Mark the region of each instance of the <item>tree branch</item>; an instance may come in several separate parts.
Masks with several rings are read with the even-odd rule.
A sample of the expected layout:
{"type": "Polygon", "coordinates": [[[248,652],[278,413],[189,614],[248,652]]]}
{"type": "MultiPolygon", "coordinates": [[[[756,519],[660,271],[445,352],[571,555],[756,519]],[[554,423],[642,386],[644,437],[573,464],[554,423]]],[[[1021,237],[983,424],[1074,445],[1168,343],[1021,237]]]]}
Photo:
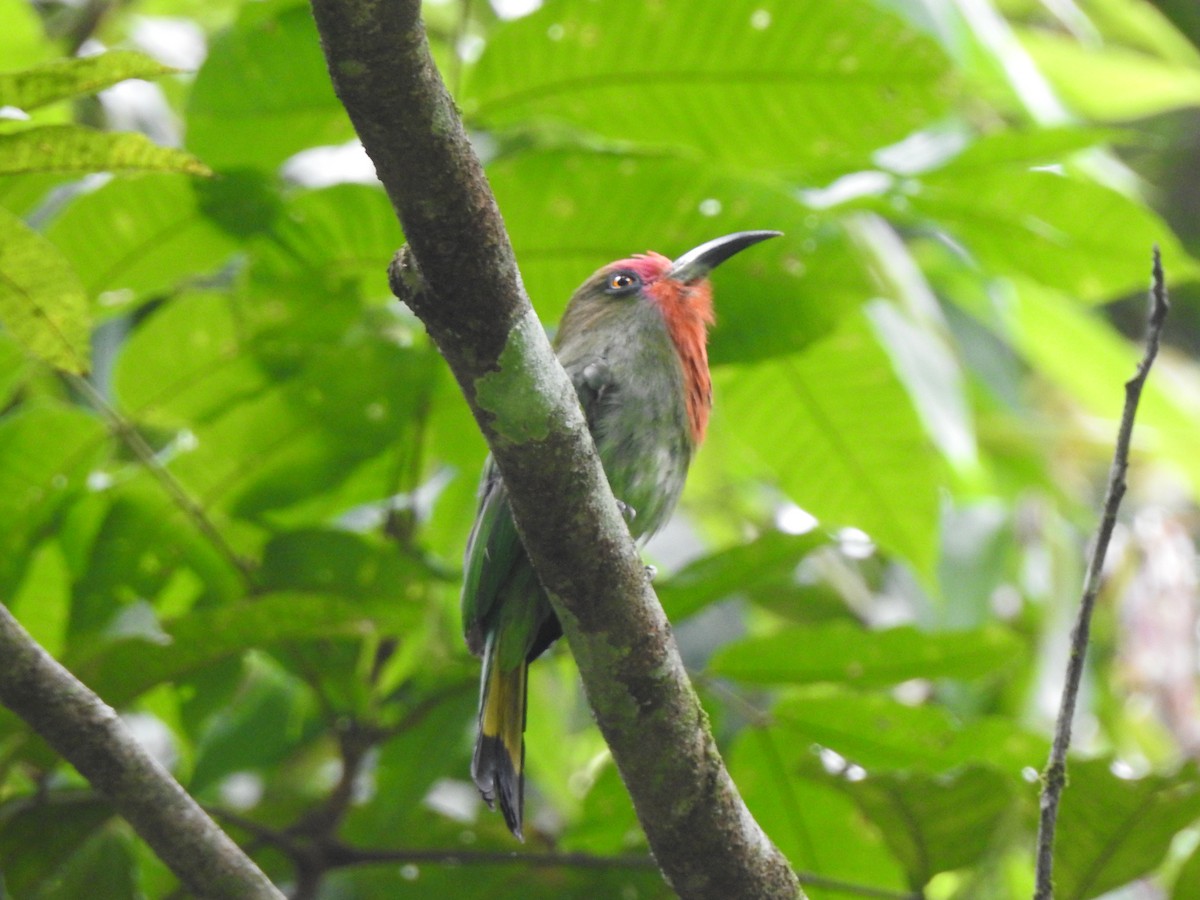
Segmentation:
{"type": "Polygon", "coordinates": [[[1169,308],[1159,249],[1156,245],[1153,252],[1151,307],[1147,329],[1145,352],[1135,374],[1125,385],[1125,400],[1099,528],[1086,574],[1082,597],[1071,639],[1071,651],[1050,755],[1044,775],[1041,797],[1034,900],[1053,900],[1052,874],[1055,833],[1059,802],[1066,783],[1066,757],[1070,742],[1072,724],[1089,640],[1091,619],[1101,580],[1102,571],[1118,510],[1126,489],[1126,476],[1133,425],[1142,390],[1158,351],[1162,330],[1169,308]]]}
{"type": "MultiPolygon", "coordinates": [[[[310,847],[293,829],[281,830],[270,828],[226,810],[211,807],[207,810],[215,817],[294,858],[318,853],[329,869],[381,864],[419,864],[461,866],[510,866],[540,869],[559,868],[602,870],[623,869],[658,869],[654,857],[648,854],[629,853],[608,855],[583,852],[557,851],[529,853],[524,852],[430,848],[426,849],[380,849],[355,847],[328,836],[321,838],[317,848],[310,847]]],[[[815,873],[801,871],[796,873],[801,884],[833,890],[874,900],[922,900],[924,894],[876,887],[823,876],[815,873]]]]}
{"type": "Polygon", "coordinates": [[[92,784],[132,826],[195,896],[220,900],[283,900],[283,896],[257,867],[135,739],[114,711],[44,651],[11,615],[5,606],[0,604],[0,701],[23,719],[92,784]]]}
{"type": "Polygon", "coordinates": [[[523,292],[514,256],[492,193],[429,53],[417,0],[311,0],[334,85],[396,209],[413,255],[392,282],[422,321],[452,369],[500,467],[526,550],[550,597],[577,662],[597,722],[610,747],[659,866],[675,891],[687,898],[793,898],[801,894],[795,874],[749,813],[725,768],[705,716],[688,681],[667,622],[605,478],[573,390],[523,292]]]}

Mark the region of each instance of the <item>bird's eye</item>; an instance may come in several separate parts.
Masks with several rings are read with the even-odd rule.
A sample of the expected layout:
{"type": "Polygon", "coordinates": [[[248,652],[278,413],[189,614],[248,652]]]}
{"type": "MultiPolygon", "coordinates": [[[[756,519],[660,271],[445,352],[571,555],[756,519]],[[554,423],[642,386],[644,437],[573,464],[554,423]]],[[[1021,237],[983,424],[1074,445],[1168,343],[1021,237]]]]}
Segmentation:
{"type": "Polygon", "coordinates": [[[635,273],[623,270],[611,274],[608,279],[606,287],[607,292],[612,293],[623,293],[634,289],[640,285],[640,278],[635,273]]]}

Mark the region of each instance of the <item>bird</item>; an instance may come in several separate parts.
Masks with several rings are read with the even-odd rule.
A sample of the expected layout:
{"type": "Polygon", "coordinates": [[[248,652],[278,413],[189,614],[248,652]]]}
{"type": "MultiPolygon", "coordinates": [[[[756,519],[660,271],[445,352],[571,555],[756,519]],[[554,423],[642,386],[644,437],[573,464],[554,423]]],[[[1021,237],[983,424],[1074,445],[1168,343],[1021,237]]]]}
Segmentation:
{"type": "MultiPolygon", "coordinates": [[[[714,321],[710,271],[733,255],[781,232],[759,230],[738,232],[709,240],[673,260],[653,251],[603,265],[576,290],[564,311],[553,346],[572,382],[608,480],[633,537],[643,543],[667,522],[680,496],[690,462],[704,438],[713,400],[707,356],[707,334],[714,321]]],[[[562,628],[520,542],[501,474],[490,456],[482,474],[477,514],[466,546],[462,598],[463,633],[469,650],[482,659],[476,742],[471,765],[472,779],[489,807],[499,806],[509,831],[523,842],[524,746],[528,666],[562,635],[562,628]]]]}

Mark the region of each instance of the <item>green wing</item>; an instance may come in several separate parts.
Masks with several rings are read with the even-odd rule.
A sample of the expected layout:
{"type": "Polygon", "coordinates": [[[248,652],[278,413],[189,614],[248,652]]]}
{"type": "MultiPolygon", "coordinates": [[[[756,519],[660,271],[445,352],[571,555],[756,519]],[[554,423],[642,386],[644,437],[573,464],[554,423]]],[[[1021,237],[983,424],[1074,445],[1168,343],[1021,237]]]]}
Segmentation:
{"type": "MultiPolygon", "coordinates": [[[[506,492],[498,469],[489,455],[482,474],[479,509],[466,549],[462,601],[463,628],[468,648],[477,655],[482,655],[487,633],[495,631],[501,648],[500,659],[502,668],[507,671],[521,659],[537,655],[561,633],[548,601],[528,561],[513,520],[506,492]]],[[[594,415],[608,386],[609,373],[602,363],[594,362],[573,368],[570,374],[590,427],[595,431],[594,415]]]]}
{"type": "Polygon", "coordinates": [[[485,464],[481,482],[479,510],[467,544],[462,599],[463,630],[469,649],[478,656],[482,654],[486,622],[504,585],[517,565],[528,565],[510,510],[506,492],[497,468],[490,456],[485,464]]]}

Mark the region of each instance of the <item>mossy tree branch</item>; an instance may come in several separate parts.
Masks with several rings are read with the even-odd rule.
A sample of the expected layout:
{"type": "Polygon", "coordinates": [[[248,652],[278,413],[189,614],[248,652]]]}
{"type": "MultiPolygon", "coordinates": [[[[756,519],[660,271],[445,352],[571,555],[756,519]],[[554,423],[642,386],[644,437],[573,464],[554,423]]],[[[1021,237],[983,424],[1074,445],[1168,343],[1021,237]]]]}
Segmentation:
{"type": "Polygon", "coordinates": [[[513,252],[495,200],[429,52],[417,0],[311,0],[334,85],[396,209],[411,250],[393,270],[393,287],[420,317],[454,373],[501,470],[524,544],[561,620],[598,724],[610,747],[661,870],[678,894],[690,898],[793,898],[802,895],[796,876],[747,810],[720,757],[708,723],[687,677],[667,622],[605,478],[573,390],[525,296],[513,252]]]}

